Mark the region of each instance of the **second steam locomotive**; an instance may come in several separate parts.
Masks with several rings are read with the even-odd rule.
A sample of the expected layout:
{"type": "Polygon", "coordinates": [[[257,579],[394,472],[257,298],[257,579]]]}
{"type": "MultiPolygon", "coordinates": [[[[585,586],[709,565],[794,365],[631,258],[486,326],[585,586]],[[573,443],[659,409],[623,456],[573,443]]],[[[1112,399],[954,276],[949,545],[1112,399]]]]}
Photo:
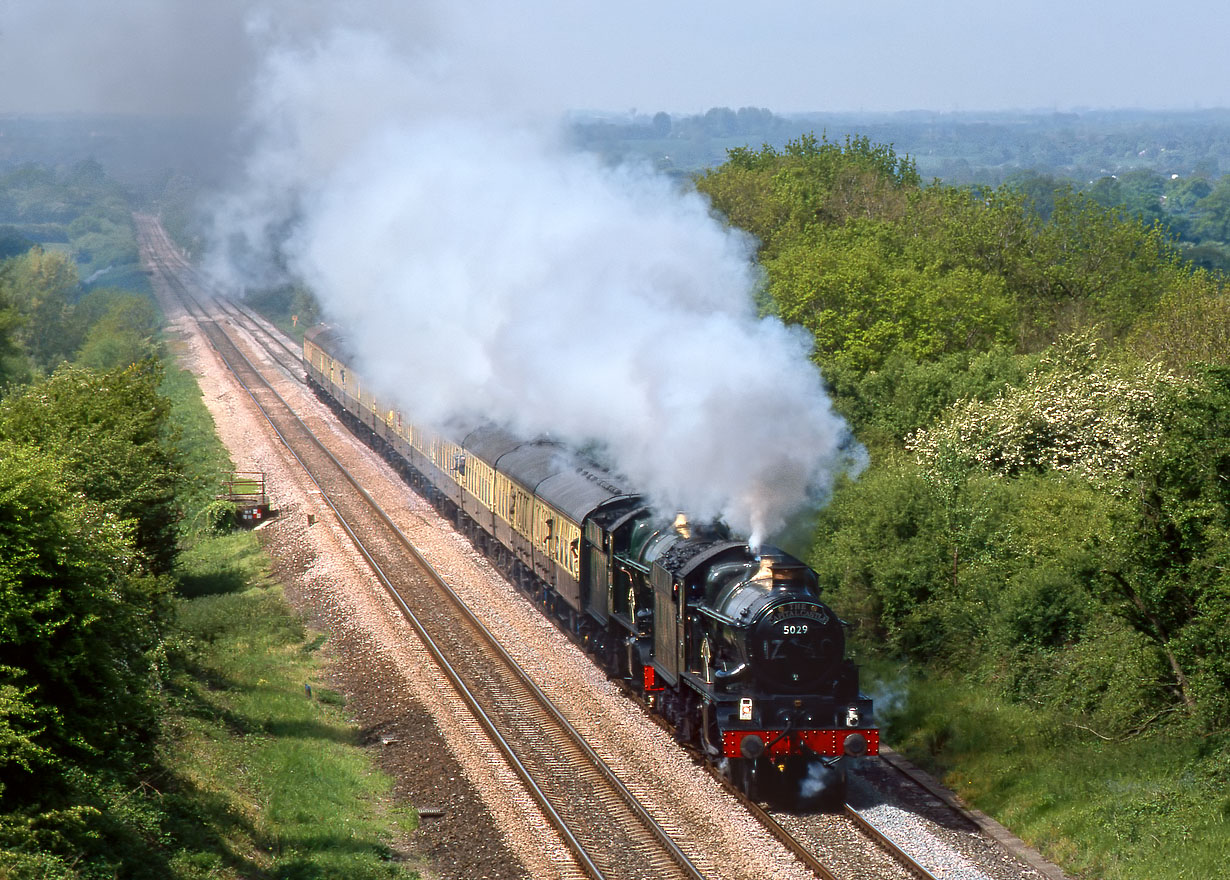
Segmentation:
{"type": "Polygon", "coordinates": [[[310,382],[352,426],[362,431],[423,494],[452,516],[460,528],[612,675],[622,678],[674,727],[677,738],[693,745],[750,797],[807,807],[843,789],[846,758],[878,753],[878,730],[872,718],[872,703],[859,692],[858,668],[846,657],[843,624],[819,598],[815,572],[797,559],[768,547],[756,552],[719,525],[696,527],[680,515],[674,522],[658,520],[641,495],[621,485],[621,479],[549,440],[523,440],[495,426],[482,426],[451,437],[414,425],[363,387],[344,339],[333,328],[317,327],[304,338],[304,359],[310,382]]]}

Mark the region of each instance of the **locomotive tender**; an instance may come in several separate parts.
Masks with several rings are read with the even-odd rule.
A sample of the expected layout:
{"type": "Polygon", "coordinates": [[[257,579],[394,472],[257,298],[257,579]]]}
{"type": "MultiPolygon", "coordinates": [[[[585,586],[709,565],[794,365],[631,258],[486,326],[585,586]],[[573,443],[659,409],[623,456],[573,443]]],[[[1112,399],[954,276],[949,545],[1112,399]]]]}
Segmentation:
{"type": "Polygon", "coordinates": [[[846,758],[879,753],[871,702],[859,693],[857,667],[844,656],[844,625],[818,597],[816,574],[799,560],[767,547],[757,553],[718,525],[696,528],[681,515],[672,523],[659,520],[640,495],[622,486],[620,478],[549,440],[526,441],[490,424],[445,436],[409,422],[363,386],[341,334],[324,325],[308,331],[303,344],[308,380],[352,426],[360,430],[419,491],[455,518],[456,524],[613,676],[621,677],[674,727],[677,738],[696,747],[750,797],[808,807],[843,790],[846,758]]]}

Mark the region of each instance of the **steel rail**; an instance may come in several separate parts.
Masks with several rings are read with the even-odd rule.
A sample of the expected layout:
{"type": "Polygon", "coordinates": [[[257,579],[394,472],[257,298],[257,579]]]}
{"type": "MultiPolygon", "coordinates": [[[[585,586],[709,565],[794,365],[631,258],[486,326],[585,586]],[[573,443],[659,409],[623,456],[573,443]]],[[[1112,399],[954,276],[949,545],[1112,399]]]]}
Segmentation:
{"type": "MultiPolygon", "coordinates": [[[[461,599],[357,480],[313,434],[274,388],[265,383],[266,387],[304,431],[319,452],[324,453],[351,486],[456,607],[543,708],[568,735],[636,813],[643,824],[655,834],[682,868],[696,878],[704,877],[615,774],[487,628],[471,614],[461,599]]],[[[218,346],[209,330],[201,324],[214,347],[281,440],[320,491],[322,496],[385,590],[409,620],[431,654],[522,781],[583,863],[585,871],[597,879],[603,875],[584,850],[521,760],[448,661],[423,624],[414,613],[319,482],[287,440],[253,392],[218,346]]],[[[804,845],[756,803],[722,780],[769,833],[823,880],[841,880],[804,845]]],[[[935,876],[849,804],[843,804],[844,815],[910,873],[922,880],[936,880],[935,876]]],[[[164,264],[163,273],[189,299],[255,376],[261,373],[207,313],[179,279],[164,264]]],[[[223,310],[257,324],[260,335],[270,337],[281,348],[289,351],[244,308],[222,297],[212,296],[223,310]]],[[[254,334],[254,340],[285,368],[285,362],[254,334]]]]}
{"type": "MultiPolygon", "coordinates": [[[[219,338],[241,359],[244,366],[259,378],[260,372],[207,313],[174,274],[162,266],[163,272],[183,297],[188,297],[204,317],[199,323],[216,350],[256,405],[281,441],[305,470],[382,585],[409,620],[438,664],[540,806],[576,854],[585,871],[596,880],[603,880],[605,876],[532,777],[531,773],[445,657],[422,623],[401,597],[392,581],[369,552],[328,493],[288,441],[247,382],[239,375],[241,371],[218,345],[219,338]]],[[[414,547],[369,494],[302,422],[277,391],[267,384],[265,389],[274,396],[303,430],[312,444],[331,461],[341,474],[421,565],[430,578],[439,586],[519,680],[620,795],[626,804],[687,876],[701,880],[704,876],[601,758],[481,622],[474,618],[461,599],[414,547]]]]}
{"type": "Polygon", "coordinates": [[[921,880],[936,880],[935,875],[911,856],[887,834],[878,828],[858,810],[846,802],[843,806],[844,814],[854,822],[860,829],[874,840],[891,856],[895,859],[907,870],[921,880]]]}

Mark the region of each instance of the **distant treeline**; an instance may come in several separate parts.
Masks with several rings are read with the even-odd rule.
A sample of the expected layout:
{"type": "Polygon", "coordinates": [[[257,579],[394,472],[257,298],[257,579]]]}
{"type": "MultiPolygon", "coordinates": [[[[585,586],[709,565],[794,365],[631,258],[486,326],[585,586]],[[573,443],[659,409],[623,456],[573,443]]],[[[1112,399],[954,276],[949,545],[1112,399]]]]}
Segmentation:
{"type": "Polygon", "coordinates": [[[978,183],[998,185],[1024,169],[1059,175],[1086,185],[1103,176],[1147,168],[1165,176],[1216,178],[1230,170],[1230,110],[1154,113],[1138,111],[1089,111],[1078,113],[937,113],[929,112],[776,114],[767,109],[715,107],[701,114],[577,114],[570,122],[577,144],[615,160],[637,156],[678,171],[689,172],[722,164],[728,148],[737,146],[782,148],[788,141],[812,132],[835,141],[861,135],[913,158],[923,179],[940,178],[951,184],[978,183]]]}
{"type": "Polygon", "coordinates": [[[644,160],[664,172],[685,176],[724,164],[730,151],[768,146],[781,151],[788,142],[813,134],[835,143],[850,137],[887,145],[910,160],[922,181],[940,180],[952,186],[995,187],[1005,184],[1024,193],[1045,220],[1066,190],[1085,192],[1107,209],[1121,208],[1146,223],[1157,222],[1184,245],[1184,257],[1205,268],[1230,272],[1230,142],[1230,111],[1217,110],[1170,113],[1092,111],[1081,113],[1016,114],[1012,113],[775,114],[766,109],[717,107],[697,115],[643,114],[577,116],[570,127],[577,145],[613,161],[644,160]]]}

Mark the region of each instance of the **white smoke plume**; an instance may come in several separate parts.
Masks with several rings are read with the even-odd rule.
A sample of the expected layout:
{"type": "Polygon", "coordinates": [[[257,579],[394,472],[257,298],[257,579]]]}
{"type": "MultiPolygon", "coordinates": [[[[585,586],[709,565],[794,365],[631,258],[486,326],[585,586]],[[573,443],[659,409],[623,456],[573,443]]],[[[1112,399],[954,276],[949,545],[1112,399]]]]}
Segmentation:
{"type": "Polygon", "coordinates": [[[277,271],[305,281],[356,345],[362,375],[412,417],[433,424],[480,414],[528,436],[546,433],[565,442],[599,444],[615,467],[666,511],[685,510],[695,519],[720,518],[758,543],[817,497],[844,463],[847,427],[831,410],[804,333],[755,314],[753,243],[714,219],[704,198],[642,168],[611,168],[564,147],[551,126],[531,122],[516,97],[516,72],[478,66],[450,41],[395,44],[383,34],[351,25],[283,45],[268,56],[255,90],[253,121],[256,144],[244,181],[218,208],[218,272],[242,270],[245,283],[267,283],[277,271]],[[278,244],[279,263],[266,259],[278,244]]]}

